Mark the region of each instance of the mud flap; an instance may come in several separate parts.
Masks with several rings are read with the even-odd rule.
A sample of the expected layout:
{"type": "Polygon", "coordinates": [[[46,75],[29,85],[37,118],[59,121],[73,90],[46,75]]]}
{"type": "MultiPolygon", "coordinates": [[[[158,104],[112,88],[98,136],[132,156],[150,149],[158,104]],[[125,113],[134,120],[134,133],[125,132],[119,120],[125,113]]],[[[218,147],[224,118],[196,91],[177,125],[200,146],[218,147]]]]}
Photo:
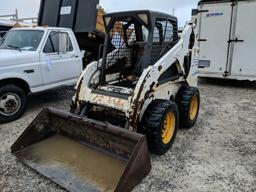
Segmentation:
{"type": "Polygon", "coordinates": [[[18,139],[11,148],[12,153],[20,160],[51,180],[68,190],[74,192],[87,191],[85,192],[108,191],[112,191],[123,192],[130,191],[150,172],[151,166],[147,143],[145,136],[108,124],[77,116],[50,108],[43,110],[18,139]]]}

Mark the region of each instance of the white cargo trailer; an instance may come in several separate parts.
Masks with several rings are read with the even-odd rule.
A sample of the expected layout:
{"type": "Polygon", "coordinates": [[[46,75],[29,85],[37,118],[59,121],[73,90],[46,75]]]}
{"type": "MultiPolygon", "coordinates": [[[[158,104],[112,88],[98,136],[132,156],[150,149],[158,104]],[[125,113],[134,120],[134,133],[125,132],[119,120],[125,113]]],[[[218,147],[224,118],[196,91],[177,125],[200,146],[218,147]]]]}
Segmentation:
{"type": "Polygon", "coordinates": [[[199,76],[204,77],[222,78],[242,80],[247,80],[256,81],[256,27],[255,23],[256,17],[256,0],[201,0],[199,3],[197,13],[198,23],[199,41],[200,47],[199,76]]]}

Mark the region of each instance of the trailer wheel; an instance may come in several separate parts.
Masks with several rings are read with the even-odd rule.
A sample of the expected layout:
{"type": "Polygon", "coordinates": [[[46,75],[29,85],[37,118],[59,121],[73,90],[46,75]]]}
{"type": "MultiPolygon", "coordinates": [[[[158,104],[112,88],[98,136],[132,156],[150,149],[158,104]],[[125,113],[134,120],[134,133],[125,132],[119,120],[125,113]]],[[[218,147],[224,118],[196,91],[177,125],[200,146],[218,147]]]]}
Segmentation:
{"type": "Polygon", "coordinates": [[[9,84],[10,85],[5,85],[1,87],[0,88],[0,123],[7,123],[16,120],[21,117],[25,110],[26,105],[27,101],[27,95],[25,91],[19,87],[15,85],[9,84]]]}
{"type": "Polygon", "coordinates": [[[146,111],[143,118],[142,123],[140,127],[139,132],[146,135],[147,138],[150,151],[158,155],[162,155],[166,153],[171,147],[176,137],[179,121],[179,115],[178,108],[175,102],[173,101],[157,100],[152,102],[146,111]]]}
{"type": "Polygon", "coordinates": [[[194,126],[198,118],[200,107],[200,93],[198,89],[199,88],[187,86],[182,86],[179,91],[176,97],[176,103],[178,104],[180,116],[180,125],[184,128],[188,128],[188,129],[194,126]]]}

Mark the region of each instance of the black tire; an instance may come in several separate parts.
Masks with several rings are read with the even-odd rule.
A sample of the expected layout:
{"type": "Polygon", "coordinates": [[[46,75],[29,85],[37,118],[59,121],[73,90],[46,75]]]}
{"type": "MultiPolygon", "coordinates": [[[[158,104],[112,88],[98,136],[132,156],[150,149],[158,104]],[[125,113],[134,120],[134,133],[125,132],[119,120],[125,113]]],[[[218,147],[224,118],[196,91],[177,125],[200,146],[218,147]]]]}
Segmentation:
{"type": "Polygon", "coordinates": [[[12,84],[8,84],[0,87],[0,102],[7,96],[5,95],[11,94],[15,95],[15,98],[17,95],[19,108],[18,106],[15,112],[14,110],[14,114],[9,114],[7,115],[6,111],[5,113],[1,107],[0,110],[0,123],[6,123],[11,122],[20,118],[23,114],[25,110],[27,102],[27,93],[21,88],[17,86],[12,84]]]}
{"type": "Polygon", "coordinates": [[[180,123],[181,127],[186,128],[188,129],[193,127],[197,121],[200,109],[200,93],[198,89],[199,88],[187,86],[182,86],[179,91],[176,97],[176,102],[179,108],[180,119],[180,123]],[[196,98],[197,100],[197,105],[193,103],[196,101],[192,100],[196,98]],[[194,110],[191,109],[193,106],[194,110]],[[193,112],[190,111],[192,110],[193,112]]]}
{"type": "Polygon", "coordinates": [[[178,128],[179,126],[179,115],[178,108],[175,102],[173,101],[160,100],[156,100],[151,103],[145,113],[139,129],[139,132],[145,135],[146,135],[148,143],[149,148],[151,152],[158,155],[162,155],[166,153],[171,147],[176,137],[178,128]],[[169,112],[175,117],[174,126],[172,126],[172,133],[173,133],[170,140],[166,143],[164,143],[163,138],[163,132],[165,119],[167,115],[169,112]]]}

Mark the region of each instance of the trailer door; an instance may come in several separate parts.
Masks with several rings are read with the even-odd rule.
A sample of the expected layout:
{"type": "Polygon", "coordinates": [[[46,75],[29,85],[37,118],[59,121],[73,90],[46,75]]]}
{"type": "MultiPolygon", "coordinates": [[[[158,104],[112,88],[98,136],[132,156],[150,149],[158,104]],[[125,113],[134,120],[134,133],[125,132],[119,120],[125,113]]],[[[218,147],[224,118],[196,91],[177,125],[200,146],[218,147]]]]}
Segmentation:
{"type": "Polygon", "coordinates": [[[255,23],[256,15],[256,2],[254,1],[244,1],[246,2],[239,1],[238,4],[237,20],[236,29],[236,36],[234,40],[235,44],[234,49],[232,66],[231,70],[231,74],[234,75],[251,76],[256,74],[256,27],[255,23]]]}
{"type": "Polygon", "coordinates": [[[206,4],[199,5],[199,9],[200,13],[199,20],[200,18],[199,24],[199,36],[200,50],[199,61],[200,73],[215,73],[213,74],[219,73],[224,74],[226,70],[229,46],[228,41],[230,37],[231,31],[231,22],[232,18],[231,17],[233,13],[232,9],[233,9],[231,2],[226,3],[206,4]]]}

